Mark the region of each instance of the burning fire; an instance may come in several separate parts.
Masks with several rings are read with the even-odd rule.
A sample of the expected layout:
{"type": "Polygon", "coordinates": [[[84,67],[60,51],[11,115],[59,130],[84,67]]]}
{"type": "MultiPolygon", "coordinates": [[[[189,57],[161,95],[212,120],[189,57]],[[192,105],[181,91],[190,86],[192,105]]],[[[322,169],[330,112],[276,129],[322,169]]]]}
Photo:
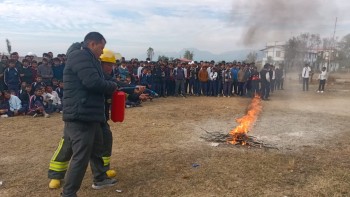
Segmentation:
{"type": "Polygon", "coordinates": [[[243,118],[236,119],[236,122],[240,124],[230,132],[230,137],[227,141],[232,144],[237,144],[246,145],[249,138],[247,135],[253,124],[256,120],[258,116],[262,109],[261,102],[261,100],[259,96],[255,96],[252,100],[251,104],[249,105],[247,114],[242,117],[243,118]]]}

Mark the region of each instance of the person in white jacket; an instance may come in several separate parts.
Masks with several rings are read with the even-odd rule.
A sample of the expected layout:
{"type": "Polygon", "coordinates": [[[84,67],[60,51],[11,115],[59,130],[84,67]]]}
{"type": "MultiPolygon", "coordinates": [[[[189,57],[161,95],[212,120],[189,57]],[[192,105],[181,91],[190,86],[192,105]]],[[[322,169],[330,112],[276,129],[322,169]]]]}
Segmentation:
{"type": "Polygon", "coordinates": [[[23,113],[21,102],[21,100],[16,96],[12,94],[11,93],[10,91],[6,90],[4,92],[4,96],[8,101],[9,107],[8,111],[7,116],[1,116],[4,117],[15,116],[23,113]]]}
{"type": "Polygon", "coordinates": [[[320,92],[322,93],[324,92],[324,88],[327,78],[327,74],[326,67],[323,67],[321,71],[321,72],[318,77],[319,83],[319,87],[317,92],[320,93],[320,92]]]}
{"type": "Polygon", "coordinates": [[[59,97],[57,92],[53,90],[51,86],[46,86],[44,94],[43,93],[44,100],[47,104],[47,109],[50,113],[55,112],[61,112],[62,110],[62,106],[61,99],[59,97]]]}
{"type": "Polygon", "coordinates": [[[301,75],[303,80],[303,91],[308,91],[309,87],[309,80],[311,69],[308,63],[306,63],[303,68],[302,71],[301,75]]]}

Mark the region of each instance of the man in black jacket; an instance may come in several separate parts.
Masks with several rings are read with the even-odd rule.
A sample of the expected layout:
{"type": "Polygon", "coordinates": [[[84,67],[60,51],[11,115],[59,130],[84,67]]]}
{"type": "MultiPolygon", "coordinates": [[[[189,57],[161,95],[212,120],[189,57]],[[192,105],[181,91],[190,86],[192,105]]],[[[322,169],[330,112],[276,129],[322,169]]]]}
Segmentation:
{"type": "MultiPolygon", "coordinates": [[[[66,176],[66,181],[63,190],[62,196],[67,197],[75,197],[81,185],[87,167],[90,159],[90,163],[94,178],[93,188],[98,189],[116,184],[116,180],[108,178],[103,168],[103,161],[100,157],[102,153],[101,149],[103,142],[102,133],[100,124],[106,121],[104,105],[105,98],[104,97],[105,94],[112,94],[117,88],[117,84],[111,81],[105,80],[99,59],[107,40],[100,33],[96,32],[90,32],[85,37],[83,43],[75,43],[67,50],[67,61],[63,76],[63,81],[65,85],[65,91],[63,97],[63,121],[65,122],[64,129],[64,139],[70,139],[72,150],[72,158],[66,176]]],[[[53,157],[57,156],[55,153],[53,157]]]]}

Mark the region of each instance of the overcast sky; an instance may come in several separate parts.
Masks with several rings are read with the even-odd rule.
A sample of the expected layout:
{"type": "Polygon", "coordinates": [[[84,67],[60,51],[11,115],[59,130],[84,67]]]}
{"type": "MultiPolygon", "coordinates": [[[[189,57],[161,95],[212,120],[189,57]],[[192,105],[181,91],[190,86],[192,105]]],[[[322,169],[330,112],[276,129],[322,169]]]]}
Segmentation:
{"type": "Polygon", "coordinates": [[[297,0],[293,1],[281,0],[182,0],[97,0],[93,1],[87,0],[32,0],[0,1],[0,52],[7,52],[5,40],[7,37],[11,41],[13,49],[23,55],[29,52],[33,52],[40,56],[43,52],[65,53],[70,44],[77,41],[82,41],[87,32],[98,31],[104,35],[107,41],[106,47],[114,51],[119,52],[128,59],[135,57],[145,59],[147,47],[151,47],[158,52],[166,52],[179,51],[184,48],[196,48],[216,53],[247,48],[260,49],[264,47],[266,42],[283,41],[294,35],[304,32],[319,33],[323,38],[332,36],[336,16],[338,19],[336,36],[340,38],[350,32],[350,0],[297,0]]]}

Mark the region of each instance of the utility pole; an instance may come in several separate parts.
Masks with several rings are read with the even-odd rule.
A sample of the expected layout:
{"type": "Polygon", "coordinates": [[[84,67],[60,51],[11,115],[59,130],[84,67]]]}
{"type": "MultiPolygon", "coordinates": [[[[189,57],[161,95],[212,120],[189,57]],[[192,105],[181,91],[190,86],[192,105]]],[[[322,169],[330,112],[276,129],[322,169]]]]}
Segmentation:
{"type": "Polygon", "coordinates": [[[332,56],[334,59],[333,54],[336,42],[335,41],[335,36],[337,24],[337,18],[336,16],[335,22],[333,34],[332,41],[329,53],[328,61],[328,65],[327,72],[330,66],[332,56]]]}

